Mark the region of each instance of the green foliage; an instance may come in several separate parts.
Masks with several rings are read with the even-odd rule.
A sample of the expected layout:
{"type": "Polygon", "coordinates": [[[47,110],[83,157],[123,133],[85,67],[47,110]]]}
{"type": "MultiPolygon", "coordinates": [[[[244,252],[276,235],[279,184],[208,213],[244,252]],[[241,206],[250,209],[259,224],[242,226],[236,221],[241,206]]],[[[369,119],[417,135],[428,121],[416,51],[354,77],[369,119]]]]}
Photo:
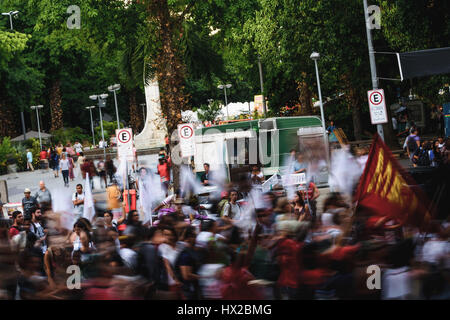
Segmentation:
{"type": "Polygon", "coordinates": [[[198,117],[202,122],[207,121],[214,121],[218,115],[219,116],[221,113],[221,106],[220,101],[216,100],[213,100],[209,105],[205,105],[205,104],[201,105],[196,111],[197,111],[198,117]]]}
{"type": "MultiPolygon", "coordinates": [[[[103,121],[103,126],[104,136],[105,140],[109,143],[110,139],[108,139],[112,136],[115,136],[115,131],[117,128],[117,121],[110,122],[106,121],[103,121]]],[[[101,127],[100,125],[94,128],[94,130],[97,144],[102,138],[102,134],[101,127]]],[[[123,124],[120,124],[120,128],[123,128],[123,124]]]]}
{"type": "Polygon", "coordinates": [[[33,156],[33,165],[35,169],[39,167],[39,163],[40,145],[38,139],[30,139],[26,141],[25,145],[21,143],[14,144],[11,142],[9,137],[5,137],[0,144],[0,174],[7,174],[7,167],[8,163],[12,162],[16,164],[18,171],[22,171],[26,170],[27,160],[26,153],[30,150],[33,156]],[[32,144],[29,148],[26,144],[32,144]]]}
{"type": "Polygon", "coordinates": [[[59,129],[53,132],[52,135],[53,135],[52,140],[54,144],[56,144],[60,142],[64,145],[66,145],[69,141],[73,144],[77,141],[82,142],[90,139],[89,135],[85,134],[81,128],[79,127],[75,127],[73,128],[65,128],[59,129]]]}
{"type": "Polygon", "coordinates": [[[10,158],[15,158],[16,151],[12,145],[9,137],[6,137],[2,139],[4,140],[0,143],[0,174],[4,174],[7,173],[7,160],[10,158]]]}

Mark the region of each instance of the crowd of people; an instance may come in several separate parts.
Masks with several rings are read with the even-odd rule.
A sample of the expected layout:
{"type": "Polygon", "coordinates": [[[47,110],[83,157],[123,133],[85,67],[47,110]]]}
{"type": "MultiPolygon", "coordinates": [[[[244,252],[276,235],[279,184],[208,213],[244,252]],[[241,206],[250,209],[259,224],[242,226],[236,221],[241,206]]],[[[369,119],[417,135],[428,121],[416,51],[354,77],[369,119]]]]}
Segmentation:
{"type": "Polygon", "coordinates": [[[437,137],[439,138],[429,140],[421,139],[417,127],[412,127],[409,134],[406,138],[403,146],[407,153],[413,167],[425,167],[429,166],[434,167],[438,167],[441,165],[450,165],[450,138],[437,137]]]}
{"type": "MultiPolygon", "coordinates": [[[[121,190],[113,174],[107,190],[107,210],[97,209],[95,217],[89,220],[83,214],[84,194],[82,185],[78,185],[71,201],[77,209],[76,222],[69,227],[62,222],[62,214],[52,211],[52,196],[42,181],[35,196],[26,188],[22,212],[16,210],[12,215],[12,221],[0,219],[0,298],[7,299],[179,299],[186,300],[215,299],[450,299],[450,272],[449,221],[434,221],[423,231],[416,226],[400,225],[391,218],[374,216],[360,208],[355,209],[343,195],[334,191],[326,195],[322,206],[312,205],[321,192],[314,185],[297,190],[291,198],[280,184],[267,192],[260,192],[256,199],[251,197],[254,186],[261,182],[258,166],[252,168],[251,179],[246,179],[237,184],[227,184],[220,192],[220,198],[212,200],[211,215],[204,215],[198,195],[180,189],[169,195],[153,209],[154,219],[145,222],[137,210],[127,210],[121,190]],[[380,290],[370,290],[367,285],[367,268],[374,265],[382,269],[380,290]],[[79,270],[79,277],[68,278],[79,270]]],[[[209,165],[205,164],[205,173],[201,178],[203,184],[209,184],[209,165]]],[[[295,172],[301,171],[302,157],[298,156],[295,172]]]]}

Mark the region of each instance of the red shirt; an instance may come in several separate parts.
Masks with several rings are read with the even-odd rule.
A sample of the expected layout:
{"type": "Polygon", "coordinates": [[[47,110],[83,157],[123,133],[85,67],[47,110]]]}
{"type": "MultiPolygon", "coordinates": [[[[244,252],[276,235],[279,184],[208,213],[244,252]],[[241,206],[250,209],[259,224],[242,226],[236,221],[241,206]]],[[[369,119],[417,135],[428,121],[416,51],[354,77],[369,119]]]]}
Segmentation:
{"type": "Polygon", "coordinates": [[[158,164],[157,168],[158,174],[159,174],[161,178],[161,182],[171,181],[170,180],[170,166],[168,162],[164,162],[163,164],[158,164]]]}
{"type": "Polygon", "coordinates": [[[20,232],[16,227],[12,227],[9,229],[9,233],[10,239],[16,235],[20,233],[20,232]]]}
{"type": "Polygon", "coordinates": [[[47,159],[47,151],[44,150],[40,152],[40,160],[44,160],[47,159]]]}
{"type": "Polygon", "coordinates": [[[314,194],[314,190],[315,184],[312,182],[311,181],[308,187],[307,194],[307,199],[306,196],[306,191],[301,191],[301,193],[302,193],[305,200],[307,200],[305,199],[311,200],[314,194]]]}
{"type": "Polygon", "coordinates": [[[245,268],[236,268],[231,265],[227,267],[223,270],[222,277],[222,285],[221,287],[222,299],[229,300],[259,300],[263,298],[258,288],[248,285],[249,280],[254,280],[253,275],[245,268]]]}
{"type": "Polygon", "coordinates": [[[299,256],[303,244],[300,243],[291,239],[283,239],[278,243],[276,251],[280,267],[280,275],[277,282],[279,286],[293,288],[298,288],[298,279],[297,277],[301,269],[299,256]]]}

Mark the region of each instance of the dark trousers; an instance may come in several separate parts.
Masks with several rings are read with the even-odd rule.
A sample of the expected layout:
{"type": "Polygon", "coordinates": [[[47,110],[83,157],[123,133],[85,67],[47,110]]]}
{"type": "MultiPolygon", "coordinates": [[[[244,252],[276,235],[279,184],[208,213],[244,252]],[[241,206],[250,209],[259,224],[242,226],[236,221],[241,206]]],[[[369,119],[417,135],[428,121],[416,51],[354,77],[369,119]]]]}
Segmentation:
{"type": "Polygon", "coordinates": [[[69,170],[62,170],[63,179],[65,184],[69,184],[69,170]]]}

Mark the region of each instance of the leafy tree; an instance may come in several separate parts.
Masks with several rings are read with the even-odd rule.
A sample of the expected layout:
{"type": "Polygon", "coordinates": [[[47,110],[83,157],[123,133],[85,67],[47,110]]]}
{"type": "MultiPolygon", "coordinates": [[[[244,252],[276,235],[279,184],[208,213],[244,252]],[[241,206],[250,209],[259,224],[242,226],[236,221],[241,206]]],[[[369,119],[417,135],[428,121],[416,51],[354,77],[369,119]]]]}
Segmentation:
{"type": "Polygon", "coordinates": [[[214,121],[221,113],[221,106],[220,101],[216,100],[213,100],[209,105],[205,105],[205,104],[201,105],[200,108],[196,109],[199,120],[204,121],[214,121]]]}
{"type": "MultiPolygon", "coordinates": [[[[106,121],[103,121],[103,131],[105,140],[109,143],[109,139],[111,136],[115,136],[115,131],[117,128],[117,121],[110,122],[106,121]]],[[[101,127],[100,125],[96,127],[94,129],[97,143],[102,139],[102,134],[101,127]]],[[[120,127],[123,128],[123,124],[120,124],[120,127]]]]}

